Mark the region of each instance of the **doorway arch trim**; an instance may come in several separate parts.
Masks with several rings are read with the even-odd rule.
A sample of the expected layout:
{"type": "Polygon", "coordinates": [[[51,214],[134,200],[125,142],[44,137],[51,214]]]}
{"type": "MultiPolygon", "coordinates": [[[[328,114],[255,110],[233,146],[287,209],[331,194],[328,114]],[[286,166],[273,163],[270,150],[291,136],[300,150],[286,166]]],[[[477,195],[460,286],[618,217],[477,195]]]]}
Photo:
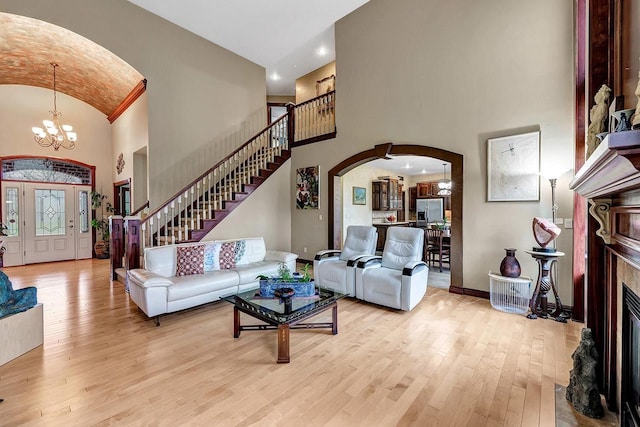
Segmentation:
{"type": "Polygon", "coordinates": [[[356,154],[344,160],[328,171],[327,183],[328,193],[328,248],[335,248],[334,237],[335,237],[334,226],[335,222],[334,211],[335,178],[341,177],[349,171],[372,160],[387,158],[391,155],[411,155],[435,158],[451,163],[451,178],[453,182],[451,200],[452,215],[451,220],[451,225],[453,232],[451,238],[451,277],[450,292],[463,294],[463,241],[462,237],[463,233],[463,155],[442,149],[420,145],[402,144],[395,145],[391,142],[387,142],[356,154]]]}

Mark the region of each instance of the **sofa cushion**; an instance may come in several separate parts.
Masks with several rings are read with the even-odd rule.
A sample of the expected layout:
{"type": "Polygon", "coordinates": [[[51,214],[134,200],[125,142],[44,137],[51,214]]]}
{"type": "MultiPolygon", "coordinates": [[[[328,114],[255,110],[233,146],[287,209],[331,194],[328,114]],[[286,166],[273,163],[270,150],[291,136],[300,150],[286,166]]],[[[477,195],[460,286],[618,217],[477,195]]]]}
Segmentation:
{"type": "Polygon", "coordinates": [[[235,257],[234,261],[236,265],[248,264],[247,258],[246,251],[247,244],[246,240],[239,240],[235,242],[235,257]]]}
{"type": "Polygon", "coordinates": [[[178,246],[176,249],[176,276],[185,276],[195,274],[204,274],[204,245],[195,245],[193,246],[178,246]]]}
{"type": "MultiPolygon", "coordinates": [[[[232,288],[238,285],[238,274],[232,270],[221,270],[206,273],[201,275],[196,275],[176,277],[173,280],[174,284],[167,288],[168,292],[167,301],[173,301],[188,298],[216,291],[227,288],[232,288]]],[[[235,293],[235,289],[229,293],[235,293]]]]}
{"type": "Polygon", "coordinates": [[[237,265],[235,269],[239,277],[239,284],[246,284],[256,281],[258,275],[263,275],[270,276],[278,274],[278,267],[280,263],[276,261],[259,261],[243,265],[237,265]]]}
{"type": "Polygon", "coordinates": [[[206,242],[204,249],[204,272],[208,272],[216,270],[220,270],[219,255],[221,244],[220,242],[206,242]]]}
{"type": "Polygon", "coordinates": [[[216,241],[221,243],[230,242],[235,242],[241,240],[245,242],[244,244],[245,248],[244,253],[244,257],[238,262],[236,262],[237,265],[248,264],[259,261],[264,261],[266,253],[266,248],[264,240],[262,237],[256,237],[254,238],[250,238],[227,240],[222,240],[216,241]]]}
{"type": "Polygon", "coordinates": [[[144,268],[155,273],[165,277],[171,277],[175,276],[176,268],[176,245],[168,245],[162,246],[146,248],[144,252],[144,268]]]}
{"type": "Polygon", "coordinates": [[[230,241],[222,243],[219,254],[219,261],[220,269],[222,270],[235,268],[235,253],[236,241],[230,241]]]}

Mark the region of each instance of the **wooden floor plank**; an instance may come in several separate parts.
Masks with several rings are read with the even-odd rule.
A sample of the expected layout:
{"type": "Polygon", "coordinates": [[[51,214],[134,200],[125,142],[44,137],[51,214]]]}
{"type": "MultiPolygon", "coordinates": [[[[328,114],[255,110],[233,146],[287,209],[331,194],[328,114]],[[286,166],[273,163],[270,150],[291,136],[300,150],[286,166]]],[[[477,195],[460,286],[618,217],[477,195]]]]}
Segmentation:
{"type": "Polygon", "coordinates": [[[162,317],[159,328],[130,301],[121,283],[109,281],[109,260],[86,260],[4,268],[16,289],[35,285],[44,308],[45,344],[0,367],[0,423],[4,426],[134,425],[209,425],[402,426],[445,425],[449,426],[554,425],[554,382],[567,385],[572,353],[579,340],[581,324],[528,319],[494,310],[487,300],[453,294],[431,287],[422,302],[411,312],[400,312],[349,298],[339,301],[339,335],[320,330],[298,330],[291,332],[291,364],[276,364],[276,333],[272,331],[245,331],[235,340],[232,334],[232,306],[222,301],[162,317]]]}

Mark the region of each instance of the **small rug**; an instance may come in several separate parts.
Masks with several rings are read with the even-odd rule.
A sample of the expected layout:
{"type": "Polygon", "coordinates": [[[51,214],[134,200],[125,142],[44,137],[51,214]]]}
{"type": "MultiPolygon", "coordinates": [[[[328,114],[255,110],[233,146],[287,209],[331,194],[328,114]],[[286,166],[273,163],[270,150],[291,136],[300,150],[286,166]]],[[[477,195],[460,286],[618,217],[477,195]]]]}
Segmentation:
{"type": "Polygon", "coordinates": [[[572,427],[576,426],[597,427],[613,427],[618,426],[617,414],[608,411],[603,397],[602,402],[605,415],[600,419],[594,419],[581,414],[574,409],[570,402],[566,400],[566,387],[555,383],[555,398],[556,420],[556,427],[572,427]]]}

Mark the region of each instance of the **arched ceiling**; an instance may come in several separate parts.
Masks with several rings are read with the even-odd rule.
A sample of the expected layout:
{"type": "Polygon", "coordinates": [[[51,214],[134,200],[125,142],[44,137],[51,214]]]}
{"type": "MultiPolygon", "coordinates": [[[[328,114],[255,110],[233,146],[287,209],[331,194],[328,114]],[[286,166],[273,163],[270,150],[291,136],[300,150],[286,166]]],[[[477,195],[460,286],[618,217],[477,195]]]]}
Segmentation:
{"type": "Polygon", "coordinates": [[[129,94],[144,78],[139,72],[108,50],[77,34],[61,27],[42,21],[27,17],[12,14],[0,13],[0,84],[12,84],[36,86],[53,90],[53,67],[49,64],[54,62],[59,65],[56,71],[56,90],[83,101],[110,117],[129,94]]]}

